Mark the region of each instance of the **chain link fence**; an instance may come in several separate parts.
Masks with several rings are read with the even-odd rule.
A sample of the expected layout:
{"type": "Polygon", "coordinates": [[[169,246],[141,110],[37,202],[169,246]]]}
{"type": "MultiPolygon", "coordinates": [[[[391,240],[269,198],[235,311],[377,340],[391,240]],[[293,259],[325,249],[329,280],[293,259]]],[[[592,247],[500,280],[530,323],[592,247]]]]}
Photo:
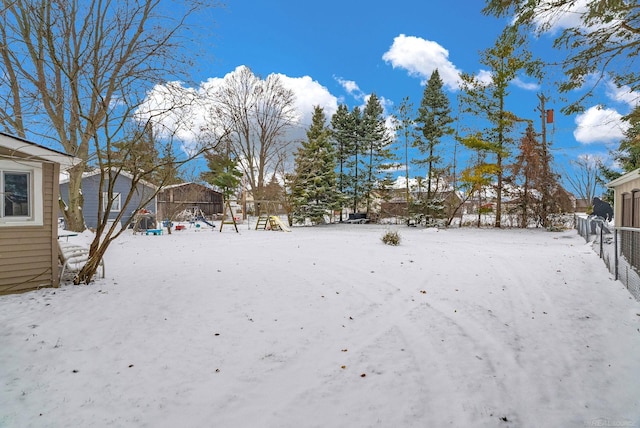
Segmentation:
{"type": "Polygon", "coordinates": [[[636,300],[640,301],[640,228],[618,227],[613,229],[601,217],[582,217],[576,216],[575,226],[579,234],[588,242],[603,261],[615,278],[623,283],[636,300]]]}

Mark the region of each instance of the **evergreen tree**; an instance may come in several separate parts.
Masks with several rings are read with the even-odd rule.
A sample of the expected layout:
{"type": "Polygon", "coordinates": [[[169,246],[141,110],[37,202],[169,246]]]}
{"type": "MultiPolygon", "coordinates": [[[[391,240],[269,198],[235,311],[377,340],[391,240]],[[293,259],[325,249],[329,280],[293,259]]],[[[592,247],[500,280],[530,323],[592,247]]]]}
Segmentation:
{"type": "Polygon", "coordinates": [[[434,171],[442,159],[435,152],[436,146],[440,143],[443,136],[452,134],[454,130],[450,125],[453,121],[450,107],[449,100],[443,90],[443,83],[436,68],[432,73],[428,82],[424,90],[423,95],[416,120],[418,130],[421,134],[421,138],[416,140],[414,144],[426,158],[414,161],[415,164],[427,166],[427,199],[432,199],[433,184],[433,180],[438,178],[434,171]]]}
{"type": "Polygon", "coordinates": [[[218,189],[223,194],[225,202],[233,197],[241,182],[243,174],[239,167],[237,160],[232,157],[228,152],[223,152],[211,150],[204,153],[204,157],[207,164],[208,170],[201,173],[201,179],[218,189]]]}
{"type": "Polygon", "coordinates": [[[391,152],[391,140],[388,134],[383,113],[383,109],[377,96],[373,92],[368,100],[362,115],[362,143],[366,174],[362,181],[362,187],[364,195],[366,199],[366,212],[369,214],[372,198],[372,192],[376,186],[383,190],[390,180],[389,174],[384,174],[392,165],[393,156],[391,152]]]}
{"type": "MultiPolygon", "coordinates": [[[[332,131],[332,137],[338,170],[337,175],[337,189],[340,195],[345,195],[349,193],[348,190],[351,186],[350,175],[348,169],[348,163],[353,153],[353,144],[355,131],[353,128],[354,122],[347,106],[341,103],[331,119],[332,131]]],[[[342,209],[339,220],[342,221],[342,209]]]]}
{"type": "Polygon", "coordinates": [[[364,137],[362,119],[362,113],[359,107],[355,106],[350,114],[349,129],[351,133],[351,142],[350,147],[352,152],[347,165],[349,169],[350,181],[351,186],[348,190],[353,206],[354,213],[359,211],[359,206],[362,189],[362,173],[361,168],[363,147],[364,143],[364,137]]]}
{"type": "Polygon", "coordinates": [[[291,188],[294,221],[302,223],[308,218],[315,224],[323,221],[326,214],[337,207],[338,195],[336,187],[336,156],[330,140],[330,132],[325,123],[326,119],[322,108],[315,106],[312,119],[312,123],[307,132],[307,140],[302,143],[295,155],[295,172],[291,188]]]}

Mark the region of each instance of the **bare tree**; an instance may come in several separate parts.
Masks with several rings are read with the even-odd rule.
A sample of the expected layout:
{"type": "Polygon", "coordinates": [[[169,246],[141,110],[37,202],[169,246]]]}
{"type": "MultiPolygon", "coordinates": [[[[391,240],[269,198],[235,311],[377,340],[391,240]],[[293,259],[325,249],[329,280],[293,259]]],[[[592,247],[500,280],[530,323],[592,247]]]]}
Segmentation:
{"type": "Polygon", "coordinates": [[[201,148],[196,148],[181,158],[174,156],[176,145],[184,142],[175,136],[180,124],[170,130],[156,128],[162,116],[181,107],[173,101],[186,99],[176,85],[166,87],[162,106],[140,110],[152,86],[166,79],[185,76],[190,60],[181,35],[189,29],[188,19],[208,6],[207,2],[192,0],[171,5],[157,0],[82,1],[78,0],[3,0],[0,11],[0,127],[25,138],[36,136],[49,141],[84,161],[70,171],[68,204],[63,211],[68,229],[81,232],[85,227],[82,211],[83,201],[81,190],[82,172],[89,168],[97,168],[101,171],[97,230],[90,248],[90,259],[75,279],[75,283],[91,281],[108,246],[122,231],[115,226],[122,220],[122,214],[142,207],[155,197],[155,193],[146,194],[137,208],[132,206],[133,195],[143,181],[153,180],[162,185],[168,177],[168,173],[197,154],[201,148]],[[118,196],[114,191],[114,185],[125,169],[135,165],[141,152],[140,146],[148,147],[156,144],[156,153],[172,153],[140,169],[129,171],[132,185],[129,195],[121,195],[123,209],[110,227],[109,210],[118,196]],[[147,139],[149,128],[155,132],[152,142],[147,139]],[[103,202],[103,190],[107,196],[103,202]]]}
{"type": "Polygon", "coordinates": [[[210,96],[214,104],[209,118],[212,129],[218,129],[227,134],[231,142],[231,148],[242,167],[250,191],[255,200],[265,199],[265,192],[269,179],[277,169],[282,158],[281,154],[291,142],[285,139],[285,131],[294,124],[296,117],[294,93],[283,86],[279,77],[272,74],[263,80],[258,77],[247,67],[239,67],[236,71],[228,75],[223,84],[210,96]]]}
{"type": "Polygon", "coordinates": [[[156,0],[83,1],[79,0],[3,0],[0,9],[0,128],[25,138],[36,136],[62,148],[85,162],[70,170],[68,207],[64,212],[67,228],[81,232],[85,227],[82,211],[81,175],[91,165],[109,163],[109,145],[122,137],[124,128],[152,85],[169,78],[182,76],[189,62],[184,43],[188,39],[179,37],[188,29],[188,18],[206,7],[205,2],[190,0],[172,6],[171,14],[167,13],[167,3],[156,0]]]}
{"type": "Polygon", "coordinates": [[[598,178],[602,161],[601,157],[587,154],[578,157],[577,159],[570,162],[573,167],[574,174],[566,174],[567,180],[573,189],[580,198],[585,199],[590,205],[596,194],[598,183],[598,178]]]}

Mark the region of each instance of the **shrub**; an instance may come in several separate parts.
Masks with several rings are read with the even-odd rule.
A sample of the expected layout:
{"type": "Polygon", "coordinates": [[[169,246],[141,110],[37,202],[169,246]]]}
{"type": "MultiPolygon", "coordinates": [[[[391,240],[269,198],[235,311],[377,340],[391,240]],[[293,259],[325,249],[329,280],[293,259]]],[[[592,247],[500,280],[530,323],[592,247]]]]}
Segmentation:
{"type": "Polygon", "coordinates": [[[381,239],[384,244],[396,246],[400,244],[401,237],[397,231],[387,231],[382,237],[381,239]]]}

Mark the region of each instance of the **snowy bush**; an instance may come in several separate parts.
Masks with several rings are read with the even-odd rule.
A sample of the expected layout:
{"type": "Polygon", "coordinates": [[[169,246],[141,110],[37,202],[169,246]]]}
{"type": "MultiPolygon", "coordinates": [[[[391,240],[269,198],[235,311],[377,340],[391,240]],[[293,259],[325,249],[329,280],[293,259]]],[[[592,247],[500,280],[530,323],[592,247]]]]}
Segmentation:
{"type": "Polygon", "coordinates": [[[387,231],[381,238],[382,242],[386,244],[387,245],[391,245],[396,246],[400,244],[401,237],[397,231],[387,231]]]}

